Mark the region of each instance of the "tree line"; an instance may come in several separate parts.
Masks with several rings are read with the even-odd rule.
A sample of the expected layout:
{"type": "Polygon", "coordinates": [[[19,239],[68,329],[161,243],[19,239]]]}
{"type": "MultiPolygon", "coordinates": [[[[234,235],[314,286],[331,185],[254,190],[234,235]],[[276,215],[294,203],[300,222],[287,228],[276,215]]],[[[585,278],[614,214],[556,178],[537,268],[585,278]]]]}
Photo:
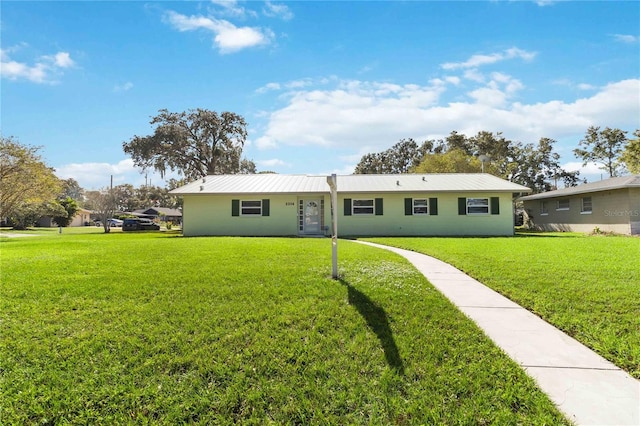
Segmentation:
{"type": "Polygon", "coordinates": [[[245,118],[230,112],[218,113],[214,111],[198,109],[175,113],[162,108],[157,115],[151,118],[150,124],[155,127],[152,135],[135,136],[122,144],[124,152],[132,158],[135,165],[145,170],[153,169],[164,177],[168,170],[178,172],[180,179],[170,179],[167,188],[147,185],[135,189],[130,183],[94,191],[84,191],[74,179],[62,180],[56,177],[53,168],[47,166],[38,153],[40,148],[21,144],[13,137],[0,137],[0,221],[11,224],[16,228],[24,229],[35,224],[42,216],[51,216],[58,226],[67,226],[81,207],[93,211],[102,221],[105,232],[109,232],[108,219],[119,213],[154,206],[177,208],[181,205],[181,200],[167,193],[191,180],[211,174],[257,173],[254,162],[241,157],[247,134],[245,118]]]}
{"type": "Polygon", "coordinates": [[[47,165],[38,153],[40,148],[22,144],[12,137],[0,137],[0,220],[16,229],[25,229],[36,224],[41,217],[50,216],[57,225],[67,227],[80,208],[91,210],[102,219],[102,223],[106,224],[108,219],[120,212],[130,212],[134,210],[157,206],[176,208],[180,206],[181,201],[178,197],[170,196],[169,191],[182,185],[185,181],[171,179],[167,188],[156,186],[146,185],[136,188],[129,184],[123,184],[110,188],[88,191],[82,188],[75,179],[59,179],[55,174],[55,170],[47,165]]]}
{"type": "MultiPolygon", "coordinates": [[[[241,156],[247,135],[244,117],[231,112],[218,113],[207,109],[196,109],[175,113],[162,108],[150,121],[154,133],[144,136],[136,135],[122,144],[123,151],[133,159],[135,165],[145,170],[153,169],[163,176],[169,171],[178,172],[180,179],[171,179],[166,188],[145,185],[138,188],[125,184],[96,191],[84,191],[74,179],[59,180],[38,154],[39,148],[21,144],[13,137],[0,137],[0,221],[9,221],[21,228],[33,225],[41,216],[52,216],[57,224],[66,227],[80,207],[93,210],[101,219],[108,233],[107,219],[119,212],[131,211],[152,206],[179,207],[180,200],[167,194],[170,190],[207,175],[220,174],[257,173],[255,163],[241,156]]],[[[535,192],[549,191],[560,182],[572,187],[581,181],[578,172],[564,170],[559,163],[560,156],[554,149],[555,139],[541,138],[537,144],[516,142],[507,139],[500,133],[482,131],[470,138],[453,130],[446,138],[418,143],[412,139],[403,139],[384,152],[365,154],[355,168],[355,173],[457,173],[486,172],[531,188],[535,192]]],[[[613,177],[623,172],[640,173],[640,130],[636,130],[632,139],[627,139],[627,132],[617,129],[590,127],[573,153],[584,162],[597,162],[613,177]]]]}
{"type": "MultiPolygon", "coordinates": [[[[474,173],[485,172],[528,187],[535,193],[547,191],[557,188],[559,181],[566,186],[574,186],[582,182],[577,171],[567,171],[559,164],[560,155],[554,150],[555,140],[548,138],[541,138],[537,144],[516,142],[506,139],[500,132],[496,133],[481,131],[470,138],[453,130],[446,138],[439,140],[428,140],[419,144],[411,138],[402,140],[383,152],[365,154],[355,168],[355,174],[439,173],[474,173]]],[[[612,177],[627,172],[640,173],[640,129],[633,132],[635,139],[627,139],[627,132],[617,129],[589,127],[584,137],[573,152],[585,165],[590,162],[596,163],[612,177]]]]}

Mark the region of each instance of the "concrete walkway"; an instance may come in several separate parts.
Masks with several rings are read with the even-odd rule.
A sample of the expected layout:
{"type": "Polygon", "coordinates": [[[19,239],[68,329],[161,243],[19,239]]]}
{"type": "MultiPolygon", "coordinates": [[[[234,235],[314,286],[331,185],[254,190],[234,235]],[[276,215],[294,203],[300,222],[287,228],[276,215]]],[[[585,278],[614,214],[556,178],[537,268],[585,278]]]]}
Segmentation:
{"type": "Polygon", "coordinates": [[[450,265],[424,254],[362,241],[356,242],[392,251],[408,259],[432,284],[473,321],[505,352],[525,370],[568,418],[578,425],[640,425],[640,382],[574,339],[570,337],[533,314],[450,265]]]}

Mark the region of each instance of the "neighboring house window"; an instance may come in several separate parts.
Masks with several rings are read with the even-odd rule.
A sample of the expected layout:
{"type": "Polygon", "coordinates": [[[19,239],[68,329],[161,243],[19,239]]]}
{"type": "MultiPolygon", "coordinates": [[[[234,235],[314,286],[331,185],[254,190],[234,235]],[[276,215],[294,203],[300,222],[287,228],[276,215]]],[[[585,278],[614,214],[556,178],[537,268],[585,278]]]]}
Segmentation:
{"type": "Polygon", "coordinates": [[[557,201],[557,205],[556,210],[569,210],[570,204],[569,199],[562,199],[557,201]]]}
{"type": "Polygon", "coordinates": [[[359,215],[383,215],[383,198],[367,199],[350,199],[346,198],[344,201],[344,216],[359,215]]]}
{"type": "Polygon", "coordinates": [[[269,199],[264,199],[262,200],[232,200],[232,216],[244,216],[249,217],[270,216],[270,204],[269,199]]]}
{"type": "Polygon", "coordinates": [[[591,214],[592,212],[592,198],[590,197],[583,197],[582,200],[582,204],[581,213],[584,214],[591,214]]]}
{"type": "Polygon", "coordinates": [[[548,215],[548,202],[546,201],[540,201],[540,211],[541,215],[548,215]]]}
{"type": "Polygon", "coordinates": [[[404,202],[405,208],[405,215],[409,216],[414,215],[420,216],[423,215],[438,215],[438,207],[437,198],[405,198],[404,202]]]}
{"type": "Polygon", "coordinates": [[[493,197],[489,198],[458,198],[458,215],[482,215],[487,214],[496,215],[500,215],[500,201],[499,197],[493,197]]]}

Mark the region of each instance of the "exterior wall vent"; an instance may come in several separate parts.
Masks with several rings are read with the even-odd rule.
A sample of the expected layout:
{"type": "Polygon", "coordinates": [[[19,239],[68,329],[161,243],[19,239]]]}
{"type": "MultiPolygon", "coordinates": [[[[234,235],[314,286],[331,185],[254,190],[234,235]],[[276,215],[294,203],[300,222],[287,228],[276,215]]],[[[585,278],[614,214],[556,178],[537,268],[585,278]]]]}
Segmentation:
{"type": "Polygon", "coordinates": [[[204,189],[204,185],[200,185],[200,191],[203,191],[204,189]]]}

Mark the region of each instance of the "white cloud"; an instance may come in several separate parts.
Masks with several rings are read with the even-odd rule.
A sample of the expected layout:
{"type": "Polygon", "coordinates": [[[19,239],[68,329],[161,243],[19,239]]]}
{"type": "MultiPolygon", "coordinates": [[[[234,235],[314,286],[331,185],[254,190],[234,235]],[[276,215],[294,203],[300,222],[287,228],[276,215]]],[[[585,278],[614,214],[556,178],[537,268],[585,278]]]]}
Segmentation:
{"type": "Polygon", "coordinates": [[[252,27],[237,27],[229,21],[218,19],[212,17],[196,16],[186,16],[173,11],[169,11],[165,13],[165,20],[177,30],[182,32],[202,29],[214,33],[213,43],[221,53],[232,53],[247,48],[271,43],[275,36],[271,30],[252,27]]]}
{"type": "Polygon", "coordinates": [[[114,184],[127,183],[126,177],[135,174],[141,173],[134,165],[132,159],[125,159],[116,164],[104,163],[76,163],[66,164],[56,168],[56,175],[60,178],[64,179],[73,178],[85,189],[98,189],[110,186],[111,175],[113,176],[114,184]]]}
{"type": "Polygon", "coordinates": [[[580,90],[591,90],[596,89],[596,87],[590,84],[582,83],[580,84],[578,84],[577,87],[580,90]]]}
{"type": "Polygon", "coordinates": [[[276,91],[281,89],[281,85],[279,83],[271,82],[257,89],[256,88],[256,93],[263,94],[272,91],[276,91]]]}
{"type": "Polygon", "coordinates": [[[282,4],[275,4],[267,0],[263,9],[263,13],[267,16],[272,17],[279,17],[286,21],[290,20],[295,16],[291,11],[286,5],[282,4]]]}
{"type": "Polygon", "coordinates": [[[480,83],[485,81],[485,76],[477,70],[475,69],[470,69],[464,71],[463,76],[464,78],[471,81],[480,83]]]}
{"type": "Polygon", "coordinates": [[[55,77],[61,75],[63,69],[70,68],[75,65],[68,52],[59,52],[53,55],[48,55],[42,56],[36,59],[33,65],[13,60],[8,56],[18,48],[10,48],[8,49],[0,49],[0,73],[2,77],[11,80],[18,80],[23,79],[37,83],[56,83],[55,77]]]}
{"type": "Polygon", "coordinates": [[[577,89],[582,91],[591,90],[597,89],[597,87],[593,85],[586,83],[575,83],[572,81],[568,79],[564,78],[565,79],[559,79],[555,80],[552,82],[554,85],[565,86],[573,89],[577,89]]]}
{"type": "Polygon", "coordinates": [[[115,85],[113,89],[114,92],[125,92],[133,88],[134,86],[134,84],[130,82],[126,82],[122,84],[115,85]]]}
{"type": "Polygon", "coordinates": [[[75,65],[74,61],[70,58],[70,54],[67,52],[59,52],[52,56],[48,56],[42,57],[51,61],[58,67],[63,68],[67,68],[71,67],[75,65]]]}
{"type": "Polygon", "coordinates": [[[261,160],[256,162],[259,166],[264,167],[286,166],[287,166],[291,165],[290,164],[282,160],[278,159],[270,159],[266,160],[261,160]]]}
{"type": "MultiPolygon", "coordinates": [[[[515,102],[510,98],[524,86],[519,81],[505,74],[494,73],[489,83],[470,89],[467,100],[443,104],[439,100],[448,87],[440,85],[424,86],[355,81],[339,81],[330,89],[299,90],[290,92],[285,106],[271,113],[264,131],[256,140],[256,147],[261,150],[286,146],[319,146],[344,152],[362,153],[362,147],[366,147],[366,153],[386,149],[402,138],[411,137],[418,140],[443,138],[454,130],[467,135],[474,135],[480,131],[502,132],[509,139],[525,142],[537,142],[542,136],[558,140],[573,138],[575,144],[590,125],[603,125],[625,129],[640,127],[640,105],[637,98],[640,93],[640,79],[620,81],[598,88],[596,94],[570,102],[554,100],[532,104],[515,102]]],[[[343,158],[352,164],[354,158],[343,158]]]]}
{"type": "Polygon", "coordinates": [[[151,171],[145,176],[141,169],[135,167],[132,159],[128,158],[113,164],[104,162],[78,163],[73,163],[67,164],[57,167],[55,173],[59,178],[64,179],[72,178],[76,180],[83,189],[90,190],[96,190],[110,187],[111,181],[111,177],[113,177],[113,185],[128,184],[138,187],[146,183],[162,187],[171,178],[176,178],[180,177],[176,173],[170,172],[165,175],[164,179],[158,174],[151,171]]]}
{"type": "Polygon", "coordinates": [[[258,149],[263,150],[269,149],[277,147],[277,144],[273,137],[267,136],[262,136],[257,139],[255,144],[258,149]]]}
{"type": "Polygon", "coordinates": [[[318,85],[325,85],[331,82],[336,82],[337,78],[333,76],[328,78],[322,78],[318,79],[306,78],[280,83],[276,82],[271,82],[257,89],[256,88],[256,93],[263,94],[272,91],[287,90],[300,89],[311,86],[318,85]]]}
{"type": "MultiPolygon", "coordinates": [[[[608,178],[608,173],[602,169],[602,165],[590,162],[585,165],[581,162],[577,161],[571,161],[561,165],[563,169],[570,172],[575,171],[579,171],[579,179],[587,179],[588,182],[593,182],[608,178]]],[[[561,186],[560,181],[558,186],[561,186]]]]}
{"type": "Polygon", "coordinates": [[[222,7],[222,13],[228,16],[243,17],[248,14],[254,16],[255,16],[255,13],[251,11],[247,11],[245,8],[238,6],[237,0],[211,0],[212,4],[222,7]]]}
{"type": "Polygon", "coordinates": [[[518,58],[529,62],[535,58],[536,54],[535,52],[530,52],[514,47],[500,52],[488,54],[477,54],[470,57],[467,61],[458,63],[452,62],[441,64],[441,68],[448,70],[475,68],[485,65],[493,64],[499,62],[510,59],[518,58]]]}
{"type": "Polygon", "coordinates": [[[611,35],[615,40],[619,42],[633,44],[633,43],[637,43],[640,41],[640,37],[635,35],[615,34],[611,35]]]}

